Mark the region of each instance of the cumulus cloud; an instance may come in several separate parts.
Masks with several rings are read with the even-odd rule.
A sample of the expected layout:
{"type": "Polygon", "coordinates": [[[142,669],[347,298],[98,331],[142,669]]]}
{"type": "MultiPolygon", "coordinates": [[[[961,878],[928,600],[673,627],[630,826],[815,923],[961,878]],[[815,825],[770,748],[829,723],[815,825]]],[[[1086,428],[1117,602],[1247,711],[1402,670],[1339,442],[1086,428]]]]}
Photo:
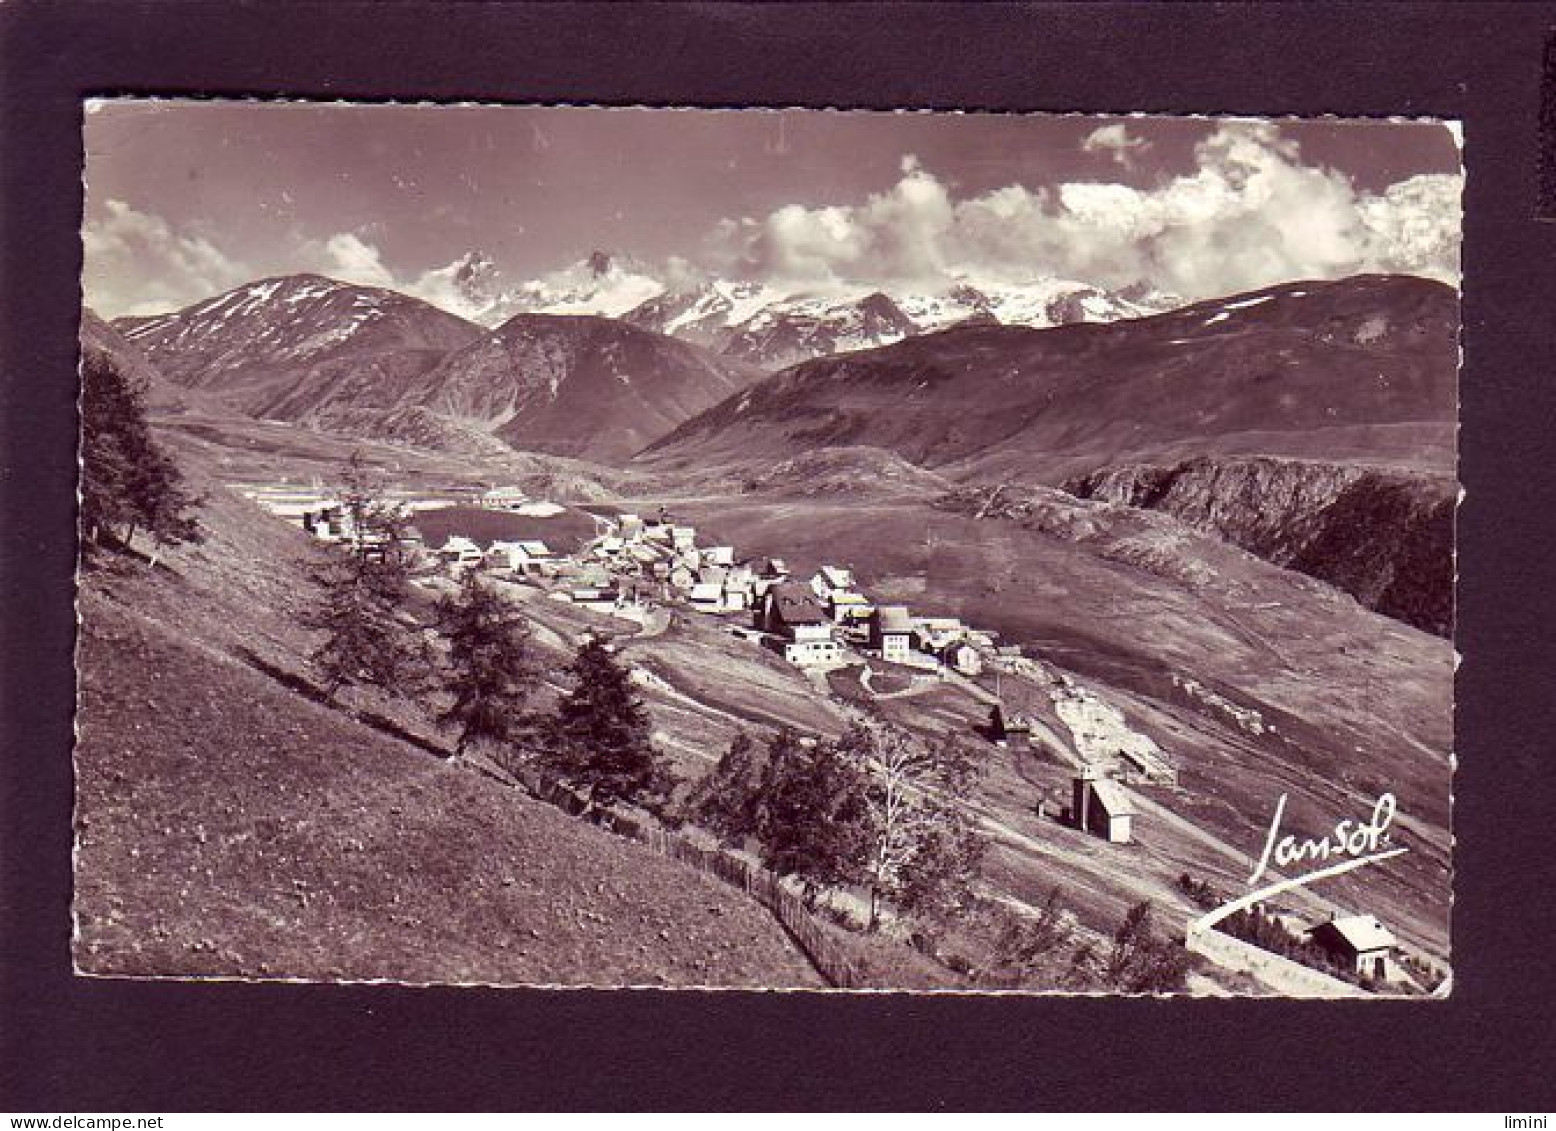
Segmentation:
{"type": "Polygon", "coordinates": [[[1097,128],[1083,140],[1081,147],[1087,153],[1106,153],[1126,168],[1133,168],[1135,151],[1143,152],[1150,148],[1150,143],[1142,138],[1131,135],[1123,123],[1115,123],[1097,128]]]}
{"type": "Polygon", "coordinates": [[[903,176],[890,191],[870,197],[863,205],[810,208],[790,204],[759,220],[724,221],[715,231],[711,240],[716,266],[789,280],[838,281],[872,276],[917,280],[939,278],[947,271],[946,250],[953,241],[956,209],[944,184],[910,156],[902,161],[903,176]]]}
{"type": "Polygon", "coordinates": [[[83,288],[87,304],[106,317],[159,313],[179,309],[269,274],[310,272],[361,285],[401,288],[402,284],[384,262],[380,249],[354,232],[336,233],[324,238],[283,241],[263,263],[230,254],[204,235],[174,226],[161,216],[137,209],[122,201],[109,198],[99,213],[89,218],[83,228],[83,288]]]}
{"type": "Polygon", "coordinates": [[[298,264],[295,270],[317,273],[345,282],[365,286],[396,287],[395,275],[383,264],[381,251],[352,231],[332,235],[322,240],[308,241],[299,248],[292,260],[298,264]]]}
{"type": "Polygon", "coordinates": [[[100,214],[88,220],[83,229],[84,263],[83,284],[87,304],[107,316],[158,313],[188,305],[252,279],[255,273],[249,265],[224,253],[205,237],[175,230],[159,216],[140,211],[119,200],[109,199],[100,214]]]}
{"type": "MultiPolygon", "coordinates": [[[[969,199],[953,200],[945,184],[911,157],[903,161],[903,176],[891,189],[855,205],[781,208],[764,218],[724,221],[709,241],[722,264],[752,275],[789,281],[883,283],[921,281],[958,274],[1013,282],[1051,274],[1114,287],[1143,281],[1190,298],[1210,297],[1298,278],[1333,278],[1367,271],[1410,272],[1458,284],[1462,178],[1455,174],[1417,175],[1376,194],[1363,192],[1336,170],[1304,164],[1298,146],[1270,123],[1234,122],[1219,126],[1196,146],[1194,170],[1145,188],[1114,182],[1071,182],[1049,187],[1006,186],[969,199]]],[[[1090,148],[1126,156],[1139,151],[1124,128],[1108,126],[1089,136],[1090,148]]]]}

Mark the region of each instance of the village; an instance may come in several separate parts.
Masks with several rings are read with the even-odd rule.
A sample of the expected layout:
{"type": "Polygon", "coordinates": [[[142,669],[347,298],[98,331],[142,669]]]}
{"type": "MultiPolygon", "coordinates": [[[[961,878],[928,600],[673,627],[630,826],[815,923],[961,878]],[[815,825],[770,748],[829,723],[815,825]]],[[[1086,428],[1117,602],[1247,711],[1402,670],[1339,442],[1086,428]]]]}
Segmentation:
{"type": "MultiPolygon", "coordinates": [[[[877,602],[849,567],[822,563],[807,576],[793,572],[784,558],[742,556],[733,544],[699,542],[698,530],[660,506],[653,515],[585,507],[594,528],[569,551],[540,539],[479,539],[453,532],[432,546],[415,523],[418,514],[460,507],[537,519],[555,518],[570,509],[511,487],[470,494],[397,499],[392,504],[407,521],[402,536],[415,572],[413,583],[432,591],[447,591],[467,570],[480,569],[506,592],[515,585],[571,607],[629,622],[635,634],[653,635],[680,614],[706,619],[737,640],[780,656],[824,696],[837,696],[828,676],[856,668],[859,687],[872,696],[891,698],[938,686],[953,685],[987,708],[986,722],[972,726],[978,737],[1003,750],[1061,749],[1033,706],[1032,687],[1042,688],[1078,756],[1065,795],[1038,793],[1034,813],[1113,845],[1133,845],[1142,814],[1161,813],[1159,805],[1139,805],[1130,788],[1179,788],[1177,765],[1150,737],[1130,729],[1119,711],[1068,676],[1023,655],[1020,646],[999,643],[999,634],[949,617],[915,613],[907,604],[877,602]]],[[[1374,983],[1410,983],[1397,938],[1372,915],[1331,916],[1305,928],[1300,915],[1274,912],[1268,921],[1323,953],[1331,968],[1374,983]]],[[[248,496],[325,544],[356,540],[346,507],[323,493],[247,490],[248,496]]],[[[1314,971],[1238,937],[1190,928],[1189,946],[1223,965],[1267,979],[1298,984],[1315,979],[1314,971]]]]}

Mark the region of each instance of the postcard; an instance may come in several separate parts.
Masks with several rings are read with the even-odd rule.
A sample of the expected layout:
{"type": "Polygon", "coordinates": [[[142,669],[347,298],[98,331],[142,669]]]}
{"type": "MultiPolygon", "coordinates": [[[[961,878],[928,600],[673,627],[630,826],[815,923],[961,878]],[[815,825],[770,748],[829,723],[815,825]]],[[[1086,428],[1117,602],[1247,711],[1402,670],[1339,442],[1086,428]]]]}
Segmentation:
{"type": "Polygon", "coordinates": [[[112,98],[86,103],[75,931],[76,971],[106,977],[573,987],[1420,999],[1451,993],[1454,610],[1462,136],[1455,121],[260,101],[112,98]]]}

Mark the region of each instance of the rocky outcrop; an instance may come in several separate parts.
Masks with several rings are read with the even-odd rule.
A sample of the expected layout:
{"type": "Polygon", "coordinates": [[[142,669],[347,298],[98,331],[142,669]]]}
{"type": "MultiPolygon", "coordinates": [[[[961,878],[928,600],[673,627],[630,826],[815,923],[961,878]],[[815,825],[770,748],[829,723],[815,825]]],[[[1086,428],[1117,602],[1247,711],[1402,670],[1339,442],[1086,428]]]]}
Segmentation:
{"type": "Polygon", "coordinates": [[[1453,615],[1453,529],[1456,486],[1448,477],[1361,465],[1255,457],[1196,458],[1169,466],[1138,464],[1112,466],[1065,482],[1065,489],[1078,497],[1164,512],[1204,532],[1212,533],[1271,562],[1337,586],[1373,610],[1438,635],[1451,635],[1453,615]]]}

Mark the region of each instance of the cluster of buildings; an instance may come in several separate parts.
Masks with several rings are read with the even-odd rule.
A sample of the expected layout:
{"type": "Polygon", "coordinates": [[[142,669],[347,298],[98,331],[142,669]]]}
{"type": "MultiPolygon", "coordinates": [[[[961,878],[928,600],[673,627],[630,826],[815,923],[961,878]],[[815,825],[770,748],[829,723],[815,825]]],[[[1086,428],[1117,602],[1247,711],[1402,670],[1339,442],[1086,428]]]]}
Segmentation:
{"type": "MultiPolygon", "coordinates": [[[[987,661],[1010,650],[996,647],[994,633],[974,629],[951,617],[915,616],[905,604],[878,604],[861,590],[852,570],[828,563],[803,580],[794,576],[783,558],[744,559],[728,544],[700,545],[696,528],[661,512],[653,517],[629,513],[596,517],[596,533],[571,554],[562,554],[540,540],[498,540],[486,547],[455,533],[436,549],[428,549],[413,526],[405,534],[422,561],[456,575],[472,567],[546,587],[554,598],[596,611],[637,620],[654,604],[678,604],[704,614],[750,617],[750,635],[799,668],[824,670],[845,665],[851,652],[927,673],[981,674],[987,661]]],[[[1117,844],[1131,841],[1134,809],[1125,790],[1098,770],[1089,769],[1074,781],[1074,801],[1067,814],[1073,825],[1117,844]]],[[[1032,705],[1004,696],[991,712],[990,737],[1002,745],[1027,745],[1032,730],[1032,705]]],[[[341,541],[356,537],[341,506],[327,503],[298,515],[304,528],[323,540],[341,541]]],[[[525,513],[540,505],[516,489],[496,489],[481,496],[483,508],[525,513]]]]}
{"type": "MultiPolygon", "coordinates": [[[[470,539],[453,535],[433,553],[453,571],[476,565],[520,579],[553,584],[554,595],[587,607],[630,616],[652,603],[677,604],[708,615],[749,617],[753,636],[800,668],[823,668],[843,665],[850,650],[877,656],[884,661],[936,672],[944,668],[976,676],[993,646],[993,634],[974,631],[953,618],[914,617],[903,605],[878,605],[859,589],[851,569],[824,564],[807,579],[795,577],[783,558],[741,558],[732,544],[701,544],[695,526],[676,520],[663,509],[655,516],[624,513],[596,518],[597,532],[573,554],[562,556],[540,541],[495,542],[484,550],[470,539]]],[[[519,492],[498,490],[483,495],[482,506],[510,511],[533,505],[519,492]]]]}

